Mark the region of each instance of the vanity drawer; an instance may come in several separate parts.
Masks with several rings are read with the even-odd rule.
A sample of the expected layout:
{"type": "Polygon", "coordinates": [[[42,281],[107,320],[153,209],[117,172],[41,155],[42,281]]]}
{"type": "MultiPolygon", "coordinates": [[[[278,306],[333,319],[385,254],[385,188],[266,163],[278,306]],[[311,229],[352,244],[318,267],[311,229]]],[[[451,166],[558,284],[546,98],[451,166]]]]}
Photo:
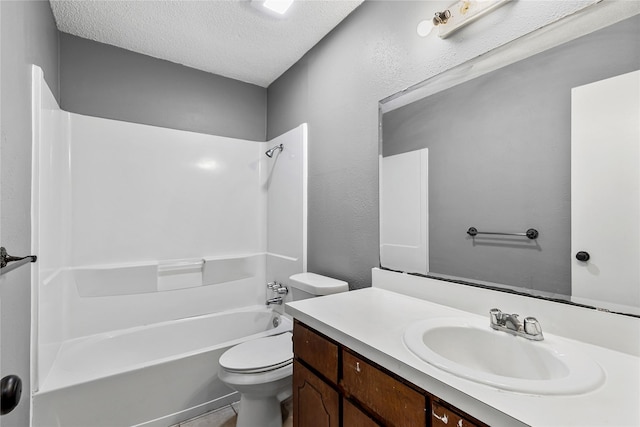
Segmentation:
{"type": "Polygon", "coordinates": [[[352,397],[358,401],[371,412],[375,414],[387,424],[401,426],[426,426],[426,399],[424,395],[395,379],[379,369],[348,351],[343,350],[342,357],[342,376],[341,385],[346,395],[352,397]]]}
{"type": "Polygon", "coordinates": [[[479,427],[474,423],[472,422],[434,401],[432,401],[431,410],[432,427],[479,427]]]}
{"type": "Polygon", "coordinates": [[[332,383],[337,385],[338,369],[338,346],[313,330],[296,321],[293,330],[293,346],[295,357],[302,360],[332,383]]]}

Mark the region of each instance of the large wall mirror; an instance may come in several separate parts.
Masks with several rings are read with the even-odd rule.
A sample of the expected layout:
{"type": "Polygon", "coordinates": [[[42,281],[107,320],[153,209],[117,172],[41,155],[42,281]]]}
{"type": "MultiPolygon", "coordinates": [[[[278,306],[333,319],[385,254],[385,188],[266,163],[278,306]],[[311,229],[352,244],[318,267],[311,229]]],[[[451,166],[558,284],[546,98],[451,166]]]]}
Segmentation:
{"type": "Polygon", "coordinates": [[[598,5],[544,28],[385,99],[380,102],[380,195],[381,267],[478,286],[484,286],[636,316],[640,315],[640,18],[636,10],[605,23],[598,5]]]}

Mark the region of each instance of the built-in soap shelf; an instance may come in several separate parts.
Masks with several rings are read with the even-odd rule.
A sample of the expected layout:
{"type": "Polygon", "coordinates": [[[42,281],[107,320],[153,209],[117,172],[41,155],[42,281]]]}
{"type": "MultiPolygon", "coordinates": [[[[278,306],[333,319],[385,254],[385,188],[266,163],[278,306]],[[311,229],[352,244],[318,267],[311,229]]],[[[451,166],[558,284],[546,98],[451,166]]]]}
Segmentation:
{"type": "Polygon", "coordinates": [[[205,257],[192,259],[180,259],[132,264],[104,265],[74,268],[72,270],[78,292],[81,297],[100,297],[169,291],[227,283],[250,278],[257,275],[260,257],[264,257],[264,254],[249,254],[245,255],[205,257]]]}
{"type": "Polygon", "coordinates": [[[157,264],[157,291],[165,291],[189,288],[204,285],[203,276],[203,271],[205,262],[204,259],[197,259],[193,260],[178,260],[164,261],[157,264]]]}

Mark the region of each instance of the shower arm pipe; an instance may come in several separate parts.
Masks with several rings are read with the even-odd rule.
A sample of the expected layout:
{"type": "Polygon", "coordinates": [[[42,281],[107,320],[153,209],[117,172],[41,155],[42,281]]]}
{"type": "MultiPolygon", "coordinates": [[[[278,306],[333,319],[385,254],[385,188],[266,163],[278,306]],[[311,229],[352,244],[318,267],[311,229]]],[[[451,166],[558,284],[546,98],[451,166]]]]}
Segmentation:
{"type": "Polygon", "coordinates": [[[37,261],[37,256],[33,255],[22,257],[16,257],[8,255],[7,251],[4,247],[0,247],[0,275],[5,274],[13,270],[18,268],[23,265],[28,263],[37,261]]]}

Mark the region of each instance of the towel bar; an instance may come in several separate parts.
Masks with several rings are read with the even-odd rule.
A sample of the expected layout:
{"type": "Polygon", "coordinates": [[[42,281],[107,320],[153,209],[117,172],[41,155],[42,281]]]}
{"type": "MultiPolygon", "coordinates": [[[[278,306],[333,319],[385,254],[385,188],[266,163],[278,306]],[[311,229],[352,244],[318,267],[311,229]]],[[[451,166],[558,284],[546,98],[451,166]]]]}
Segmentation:
{"type": "Polygon", "coordinates": [[[499,235],[514,236],[521,236],[526,237],[533,240],[538,238],[539,233],[536,229],[530,228],[526,232],[522,233],[518,233],[496,232],[484,232],[478,231],[475,227],[471,227],[467,230],[467,234],[473,237],[479,234],[499,235]]]}

